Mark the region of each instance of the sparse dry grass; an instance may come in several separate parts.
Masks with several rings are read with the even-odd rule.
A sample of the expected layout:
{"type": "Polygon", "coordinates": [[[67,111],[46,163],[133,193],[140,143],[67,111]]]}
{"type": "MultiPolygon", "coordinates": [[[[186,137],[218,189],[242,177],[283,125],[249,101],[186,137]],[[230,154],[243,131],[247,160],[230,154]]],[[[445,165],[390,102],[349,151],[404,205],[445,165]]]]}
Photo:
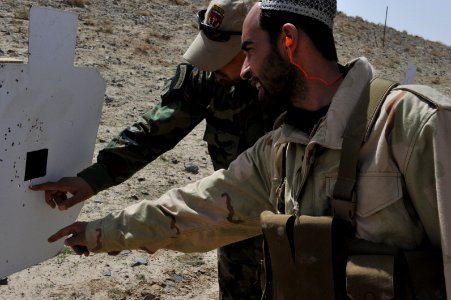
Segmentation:
{"type": "Polygon", "coordinates": [[[364,55],[369,56],[367,55],[372,55],[374,53],[373,48],[367,46],[363,48],[362,51],[364,55]]]}
{"type": "Polygon", "coordinates": [[[14,16],[16,19],[29,20],[29,12],[30,8],[28,7],[23,7],[21,8],[15,12],[14,16]]]}
{"type": "Polygon", "coordinates": [[[146,36],[145,41],[149,43],[150,43],[150,41],[153,37],[160,38],[163,36],[157,29],[153,28],[148,28],[146,31],[146,36]]]}
{"type": "Polygon", "coordinates": [[[149,44],[153,44],[155,41],[155,39],[162,39],[167,40],[171,39],[171,36],[162,32],[156,28],[150,27],[144,31],[144,33],[141,38],[143,41],[149,44]]]}
{"type": "Polygon", "coordinates": [[[151,16],[151,13],[148,11],[145,10],[141,10],[137,12],[137,15],[142,16],[151,16]]]}
{"type": "Polygon", "coordinates": [[[90,4],[88,0],[65,0],[65,3],[72,6],[79,7],[86,7],[84,6],[90,4]]]}
{"type": "Polygon", "coordinates": [[[187,4],[186,1],[182,0],[171,0],[171,2],[177,5],[183,5],[187,4]]]}
{"type": "Polygon", "coordinates": [[[107,33],[108,34],[112,34],[114,32],[112,23],[110,22],[105,22],[96,30],[99,32],[107,33]]]}
{"type": "Polygon", "coordinates": [[[96,24],[97,23],[93,20],[91,19],[87,19],[83,21],[83,24],[89,26],[95,26],[96,24]]]}
{"type": "Polygon", "coordinates": [[[411,53],[409,52],[413,49],[412,48],[409,44],[409,46],[405,46],[403,50],[405,54],[406,53],[411,53]]]}
{"type": "Polygon", "coordinates": [[[441,80],[440,77],[436,77],[431,80],[431,84],[437,85],[441,84],[441,80]]]}
{"type": "Polygon", "coordinates": [[[447,49],[441,48],[434,48],[432,49],[431,50],[431,55],[436,57],[439,58],[446,58],[450,55],[449,54],[446,50],[447,49]]]}
{"type": "Polygon", "coordinates": [[[149,44],[147,42],[141,41],[142,42],[138,42],[135,46],[135,52],[143,54],[147,54],[151,48],[149,44]]]}

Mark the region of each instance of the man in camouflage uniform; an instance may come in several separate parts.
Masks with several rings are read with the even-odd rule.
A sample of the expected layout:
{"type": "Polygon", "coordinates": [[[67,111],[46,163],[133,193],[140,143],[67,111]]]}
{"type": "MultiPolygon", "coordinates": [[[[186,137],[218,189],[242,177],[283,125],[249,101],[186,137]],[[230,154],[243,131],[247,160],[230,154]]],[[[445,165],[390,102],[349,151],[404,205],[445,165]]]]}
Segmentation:
{"type": "MultiPolygon", "coordinates": [[[[259,215],[266,210],[299,216],[331,216],[334,212],[331,205],[342,153],[344,132],[355,108],[363,102],[373,76],[372,67],[365,58],[359,58],[344,66],[338,64],[332,31],[336,8],[336,0],[263,0],[252,8],[243,25],[242,47],[246,54],[241,75],[251,80],[259,90],[259,97],[285,95],[290,103],[283,126],[257,140],[256,144],[238,157],[227,170],[220,170],[193,184],[167,192],[155,201],[143,201],[119,212],[91,222],[77,222],[57,232],[48,241],[54,241],[71,234],[65,242],[80,254],[116,251],[126,249],[145,249],[151,253],[163,248],[181,251],[204,251],[261,234],[259,215]],[[285,176],[280,176],[281,163],[285,163],[285,176]],[[286,185],[282,192],[278,189],[283,181],[286,185]],[[87,247],[80,251],[77,246],[87,247]]],[[[451,146],[449,127],[451,123],[451,99],[426,86],[399,86],[389,93],[375,117],[374,123],[358,153],[358,171],[354,194],[357,204],[355,215],[355,237],[366,241],[390,245],[402,250],[415,249],[426,241],[443,252],[443,267],[448,295],[451,291],[451,201],[451,161],[449,157],[451,146]]],[[[313,286],[318,278],[309,278],[313,286]]],[[[378,298],[376,294],[367,297],[378,298]]]]}
{"type": "MultiPolygon", "coordinates": [[[[166,84],[159,104],[143,115],[144,121],[139,122],[124,130],[99,153],[96,163],[79,173],[77,178],[65,178],[54,184],[46,184],[34,187],[34,189],[49,189],[70,191],[75,196],[70,199],[47,200],[51,206],[65,209],[127,179],[165,152],[171,149],[205,118],[206,124],[205,139],[208,145],[208,150],[215,170],[225,168],[242,152],[254,144],[259,137],[271,130],[275,119],[282,111],[282,106],[265,105],[257,99],[257,90],[246,81],[241,80],[240,73],[244,55],[241,51],[241,29],[243,20],[255,0],[213,0],[207,10],[203,10],[198,13],[200,32],[184,55],[185,59],[191,63],[178,65],[175,74],[166,84]]],[[[261,237],[255,237],[218,249],[218,276],[221,299],[259,299],[261,295],[259,273],[262,241],[261,237]]],[[[61,193],[51,193],[58,198],[61,193]]]]}

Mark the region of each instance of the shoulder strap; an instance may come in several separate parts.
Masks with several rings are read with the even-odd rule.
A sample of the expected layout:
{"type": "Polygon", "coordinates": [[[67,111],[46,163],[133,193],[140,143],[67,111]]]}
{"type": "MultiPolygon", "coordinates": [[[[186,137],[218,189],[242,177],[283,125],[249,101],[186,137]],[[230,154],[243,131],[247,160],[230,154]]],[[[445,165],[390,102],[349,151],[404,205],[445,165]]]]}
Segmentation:
{"type": "Polygon", "coordinates": [[[365,137],[363,142],[366,142],[376,119],[379,113],[381,107],[385,99],[393,88],[397,87],[400,84],[397,82],[381,78],[375,78],[371,81],[370,88],[370,97],[367,110],[367,119],[365,137]]]}
{"type": "Polygon", "coordinates": [[[344,132],[338,175],[333,193],[332,206],[336,215],[342,219],[350,221],[353,223],[356,206],[354,191],[356,179],[358,156],[362,144],[367,140],[368,136],[384,100],[389,93],[398,83],[384,79],[376,78],[369,84],[365,88],[361,95],[359,100],[352,113],[344,132]]]}

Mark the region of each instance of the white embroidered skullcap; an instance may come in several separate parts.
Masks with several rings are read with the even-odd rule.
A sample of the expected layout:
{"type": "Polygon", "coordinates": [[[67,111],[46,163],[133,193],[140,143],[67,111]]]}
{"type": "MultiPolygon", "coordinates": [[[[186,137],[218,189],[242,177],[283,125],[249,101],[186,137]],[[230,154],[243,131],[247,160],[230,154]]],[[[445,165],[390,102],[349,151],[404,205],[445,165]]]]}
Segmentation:
{"type": "Polygon", "coordinates": [[[262,0],[261,8],[267,10],[275,10],[293,13],[313,18],[325,24],[332,29],[333,27],[333,21],[337,11],[337,4],[336,0],[262,0]]]}

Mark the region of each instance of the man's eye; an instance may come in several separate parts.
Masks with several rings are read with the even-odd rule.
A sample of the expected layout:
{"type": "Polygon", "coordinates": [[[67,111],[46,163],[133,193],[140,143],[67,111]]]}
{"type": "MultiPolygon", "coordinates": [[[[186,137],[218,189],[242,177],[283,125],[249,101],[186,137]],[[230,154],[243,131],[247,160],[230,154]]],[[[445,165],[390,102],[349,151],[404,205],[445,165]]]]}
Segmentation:
{"type": "Polygon", "coordinates": [[[250,51],[251,50],[250,43],[248,42],[244,42],[241,47],[242,51],[246,53],[250,51]]]}
{"type": "Polygon", "coordinates": [[[244,49],[245,54],[250,54],[254,52],[254,48],[248,47],[247,47],[245,51],[244,49]]]}

